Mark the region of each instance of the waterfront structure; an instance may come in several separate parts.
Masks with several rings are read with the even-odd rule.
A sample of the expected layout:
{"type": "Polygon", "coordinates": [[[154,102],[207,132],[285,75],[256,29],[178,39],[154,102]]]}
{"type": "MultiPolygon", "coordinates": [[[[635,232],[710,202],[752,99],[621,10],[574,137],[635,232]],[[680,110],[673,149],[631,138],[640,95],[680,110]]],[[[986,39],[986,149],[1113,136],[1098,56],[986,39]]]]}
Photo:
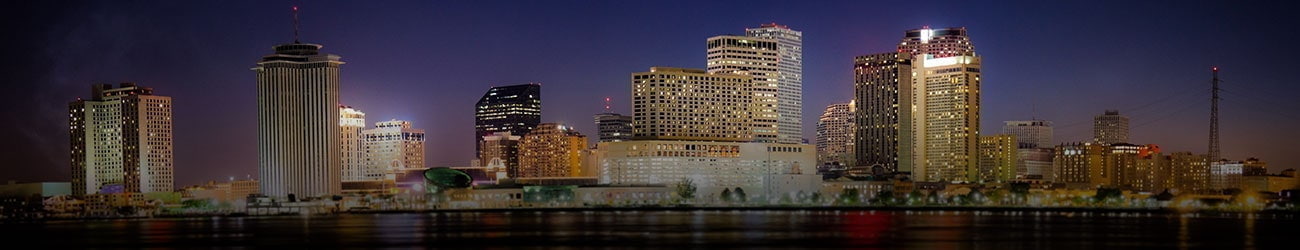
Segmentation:
{"type": "MultiPolygon", "coordinates": [[[[475,107],[475,132],[476,149],[482,149],[483,137],[500,132],[508,132],[513,135],[523,135],[532,131],[541,121],[541,85],[537,83],[526,84],[492,87],[480,98],[475,107]]],[[[476,158],[481,158],[482,152],[476,150],[476,158]]],[[[508,162],[512,166],[515,162],[508,162]]]]}
{"type": "Polygon", "coordinates": [[[1017,147],[1017,139],[1014,135],[1004,134],[984,136],[979,136],[979,144],[978,148],[979,152],[977,181],[984,182],[992,182],[1003,183],[1015,179],[1017,158],[1018,154],[1017,147]]]}
{"type": "Polygon", "coordinates": [[[852,101],[848,103],[842,103],[832,104],[828,106],[818,120],[816,134],[816,145],[818,161],[819,165],[830,163],[837,163],[844,166],[854,166],[854,116],[856,105],[852,101]]]}
{"type": "Polygon", "coordinates": [[[172,102],[171,97],[154,95],[152,88],[140,87],[133,83],[122,83],[116,88],[109,84],[92,85],[90,99],[79,99],[69,103],[68,125],[70,136],[72,187],[71,194],[79,196],[103,193],[135,193],[170,192],[174,190],[173,171],[173,139],[172,102]]]}
{"type": "Polygon", "coordinates": [[[920,55],[929,54],[936,58],[959,56],[975,56],[975,49],[968,35],[965,27],[955,27],[939,29],[932,29],[927,26],[919,29],[908,30],[898,47],[898,52],[913,55],[920,55]]]}
{"type": "Polygon", "coordinates": [[[598,130],[599,142],[623,141],[632,139],[633,135],[633,117],[614,113],[603,113],[593,116],[598,130]]]}
{"type": "Polygon", "coordinates": [[[1055,182],[1062,183],[1072,187],[1078,187],[1093,188],[1110,183],[1110,174],[1106,170],[1104,154],[1106,149],[1104,145],[1093,143],[1069,143],[1059,145],[1054,149],[1053,168],[1055,182]]]}
{"type": "Polygon", "coordinates": [[[630,141],[601,143],[598,147],[601,171],[600,182],[616,185],[662,185],[673,186],[689,178],[698,188],[697,197],[717,199],[719,193],[726,189],[742,188],[754,194],[763,193],[779,195],[801,192],[809,193],[817,191],[821,184],[815,168],[815,149],[812,145],[800,144],[754,143],[707,141],[634,140],[630,141]]]}
{"type": "Polygon", "coordinates": [[[856,106],[854,117],[854,150],[855,164],[861,166],[879,166],[890,172],[899,171],[908,172],[912,171],[913,128],[912,123],[912,59],[907,53],[882,53],[860,56],[854,58],[854,102],[856,106]]]}
{"type": "Polygon", "coordinates": [[[1017,147],[1022,149],[1033,148],[1052,148],[1053,130],[1051,121],[1042,120],[1030,120],[1026,121],[1006,121],[1001,133],[1014,135],[1017,140],[1017,147]]]}
{"type": "Polygon", "coordinates": [[[752,77],[743,75],[720,73],[709,73],[704,70],[662,67],[652,67],[649,72],[632,73],[631,77],[633,102],[633,137],[638,140],[687,140],[710,141],[755,141],[755,130],[751,118],[755,95],[759,95],[758,91],[750,91],[753,86],[752,77]]]}
{"type": "Polygon", "coordinates": [[[1242,185],[1243,175],[1245,167],[1245,162],[1240,161],[1218,160],[1220,161],[1215,161],[1210,164],[1209,179],[1210,188],[1216,190],[1241,189],[1242,185]]]}
{"type": "Polygon", "coordinates": [[[198,185],[182,188],[180,191],[182,198],[188,200],[206,200],[215,205],[226,203],[239,207],[245,204],[249,195],[259,193],[259,185],[257,180],[231,180],[227,182],[220,182],[210,181],[202,185],[198,185]]]}
{"type": "Polygon", "coordinates": [[[479,162],[485,167],[487,172],[496,179],[514,178],[518,176],[518,152],[521,136],[514,135],[508,132],[499,132],[484,136],[479,146],[479,162]]]}
{"type": "Polygon", "coordinates": [[[296,42],[274,46],[274,53],[263,57],[252,70],[257,73],[258,105],[259,171],[261,190],[264,195],[275,197],[317,197],[341,193],[342,154],[340,145],[341,129],[339,125],[339,69],[343,63],[337,55],[321,53],[321,45],[296,42]]]}
{"type": "Polygon", "coordinates": [[[802,143],[802,32],[793,30],[787,26],[774,23],[761,24],[759,28],[746,28],[746,35],[750,37],[769,39],[776,42],[778,59],[776,80],[778,85],[776,95],[778,102],[776,109],[778,117],[777,123],[778,127],[778,134],[777,143],[802,143]]]}
{"type": "Polygon", "coordinates": [[[68,182],[44,182],[18,183],[14,181],[10,181],[5,184],[0,184],[0,198],[26,198],[36,196],[46,198],[56,196],[72,195],[72,183],[68,182]]]}
{"type": "Polygon", "coordinates": [[[553,123],[543,123],[522,138],[519,144],[519,165],[516,178],[547,177],[578,177],[583,175],[582,168],[584,151],[587,147],[587,139],[571,127],[553,123]]]}
{"type": "Polygon", "coordinates": [[[365,150],[363,145],[362,132],[366,127],[365,114],[359,110],[348,106],[339,105],[340,144],[342,167],[341,178],[344,183],[343,186],[348,186],[347,182],[370,181],[378,180],[382,173],[371,173],[367,167],[365,150]]]}
{"type": "Polygon", "coordinates": [[[385,182],[396,182],[405,178],[406,174],[425,170],[425,158],[424,154],[425,134],[424,130],[413,128],[411,122],[394,119],[389,121],[377,122],[373,128],[361,131],[366,153],[366,162],[369,173],[381,173],[381,180],[385,182]]]}
{"type": "MultiPolygon", "coordinates": [[[[749,117],[744,118],[748,121],[751,131],[747,134],[756,142],[778,142],[782,140],[779,127],[780,113],[778,112],[780,103],[780,55],[778,41],[770,39],[744,36],[724,35],[712,37],[707,40],[707,72],[711,74],[743,74],[751,77],[750,86],[744,89],[751,92],[744,101],[750,105],[749,117]]],[[[791,143],[799,143],[797,139],[791,143]]],[[[638,114],[633,116],[641,118],[638,114]]]]}
{"type": "Polygon", "coordinates": [[[1104,114],[1095,117],[1093,131],[1094,138],[1093,142],[1107,144],[1126,143],[1129,139],[1129,118],[1119,114],[1119,110],[1106,110],[1104,114]]]}
{"type": "Polygon", "coordinates": [[[971,181],[975,178],[977,158],[980,105],[980,57],[972,56],[958,56],[938,58],[928,54],[916,56],[913,65],[912,92],[915,97],[912,102],[913,147],[914,166],[913,175],[918,181],[971,181]]]}

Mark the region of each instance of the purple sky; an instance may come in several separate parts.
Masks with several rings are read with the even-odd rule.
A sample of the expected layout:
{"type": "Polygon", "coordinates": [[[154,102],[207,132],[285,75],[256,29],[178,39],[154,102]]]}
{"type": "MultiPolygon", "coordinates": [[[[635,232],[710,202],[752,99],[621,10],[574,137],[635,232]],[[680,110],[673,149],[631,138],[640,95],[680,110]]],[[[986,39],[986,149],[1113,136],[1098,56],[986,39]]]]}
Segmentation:
{"type": "Polygon", "coordinates": [[[1133,143],[1161,145],[1165,151],[1206,151],[1210,66],[1221,66],[1225,92],[1221,104],[1223,155],[1231,160],[1254,156],[1269,162],[1272,171],[1296,167],[1300,100],[1287,94],[1300,91],[1291,75],[1300,65],[1291,50],[1300,33],[1287,28],[1294,15],[1281,6],[1183,2],[1170,2],[944,1],[815,1],[715,1],[463,1],[450,3],[422,1],[132,1],[56,2],[11,2],[3,11],[5,88],[1,97],[3,117],[0,181],[68,180],[69,176],[66,102],[88,95],[91,83],[138,82],[174,99],[177,186],[257,173],[254,63],[274,45],[293,40],[289,6],[301,5],[302,41],[326,45],[324,51],[343,56],[342,102],[367,112],[368,123],[396,118],[408,120],[428,132],[427,157],[429,166],[466,165],[473,155],[473,103],[490,86],[539,81],[543,86],[543,121],[569,123],[591,137],[595,135],[591,115],[602,111],[603,97],[613,97],[616,112],[628,113],[628,75],[655,66],[704,67],[706,37],[722,34],[742,34],[744,28],[774,21],[804,32],[804,135],[811,140],[816,119],[826,105],[851,99],[853,56],[893,50],[905,30],[927,25],[934,27],[966,26],[983,60],[983,133],[997,133],[1002,121],[1035,117],[1056,122],[1057,143],[1090,139],[1090,118],[1106,109],[1119,109],[1133,119],[1133,143]]]}

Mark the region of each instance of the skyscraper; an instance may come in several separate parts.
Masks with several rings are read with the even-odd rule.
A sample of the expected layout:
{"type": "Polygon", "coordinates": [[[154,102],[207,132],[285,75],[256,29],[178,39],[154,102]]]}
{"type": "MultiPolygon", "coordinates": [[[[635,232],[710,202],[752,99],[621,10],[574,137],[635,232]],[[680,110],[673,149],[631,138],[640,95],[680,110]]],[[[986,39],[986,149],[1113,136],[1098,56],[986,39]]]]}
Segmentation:
{"type": "Polygon", "coordinates": [[[979,152],[977,180],[984,182],[1008,182],[1015,178],[1017,158],[1018,154],[1016,144],[1016,139],[1014,135],[1000,134],[1001,135],[979,136],[979,152]]]}
{"type": "Polygon", "coordinates": [[[816,138],[816,144],[818,163],[823,164],[835,162],[847,166],[854,166],[853,162],[854,130],[854,122],[855,102],[839,103],[829,105],[824,112],[819,118],[817,125],[816,138]]]}
{"type": "Polygon", "coordinates": [[[1188,152],[1176,152],[1168,155],[1169,170],[1172,179],[1171,184],[1179,193],[1200,193],[1207,192],[1211,188],[1209,184],[1210,174],[1210,167],[1208,163],[1208,155],[1200,154],[1195,154],[1188,152]]]}
{"type": "Polygon", "coordinates": [[[522,138],[519,149],[520,164],[518,170],[518,177],[574,177],[583,176],[582,167],[584,151],[588,147],[586,138],[571,127],[553,123],[543,123],[522,138]]]}
{"type": "Polygon", "coordinates": [[[747,101],[751,107],[749,116],[752,140],[758,142],[780,142],[779,122],[780,116],[779,112],[780,74],[778,42],[770,39],[742,36],[725,35],[712,37],[708,39],[707,67],[708,73],[717,74],[727,73],[748,75],[752,77],[752,91],[747,101]]]}
{"type": "Polygon", "coordinates": [[[483,136],[482,142],[479,146],[479,161],[483,166],[487,168],[493,178],[509,178],[518,177],[518,152],[521,136],[514,135],[508,132],[498,132],[487,136],[483,136]],[[501,176],[497,173],[505,173],[505,176],[501,176]]]}
{"type": "Polygon", "coordinates": [[[854,92],[856,107],[855,118],[855,164],[861,166],[878,165],[889,171],[912,171],[912,99],[912,60],[908,54],[894,52],[859,56],[854,59],[854,92]]]}
{"type": "Polygon", "coordinates": [[[968,181],[974,179],[976,175],[980,105],[980,58],[973,56],[959,56],[936,58],[928,54],[917,58],[913,65],[912,94],[915,96],[912,103],[912,124],[914,131],[913,155],[915,167],[913,175],[923,181],[968,181]]]}
{"type": "Polygon", "coordinates": [[[396,181],[402,179],[406,173],[421,171],[425,169],[424,147],[425,139],[425,132],[421,129],[415,129],[410,122],[399,120],[376,122],[375,127],[361,131],[365,147],[367,168],[373,173],[377,172],[382,174],[382,181],[396,181]]]}
{"type": "Polygon", "coordinates": [[[1052,123],[1050,121],[1038,120],[1031,120],[1027,121],[1006,121],[1001,133],[1014,135],[1017,140],[1017,147],[1022,149],[1035,148],[1051,148],[1054,144],[1052,143],[1053,135],[1052,123]]]}
{"type": "Polygon", "coordinates": [[[703,70],[662,67],[652,67],[649,72],[633,73],[631,77],[634,115],[633,130],[634,138],[641,140],[686,140],[709,141],[755,141],[751,124],[750,112],[754,94],[750,91],[752,84],[750,76],[721,73],[707,73],[703,70]]]}
{"type": "Polygon", "coordinates": [[[632,139],[633,135],[633,117],[614,113],[602,113],[594,116],[594,119],[598,129],[599,142],[623,141],[632,139]]]}
{"type": "MultiPolygon", "coordinates": [[[[523,84],[497,87],[490,88],[479,100],[476,105],[475,133],[476,149],[480,148],[484,137],[499,132],[508,132],[514,135],[523,135],[529,133],[540,123],[541,113],[541,85],[536,83],[523,84]]],[[[476,157],[481,157],[482,151],[476,151],[476,157]]]]}
{"type": "Polygon", "coordinates": [[[340,142],[342,155],[341,158],[343,169],[340,174],[343,182],[351,182],[375,180],[379,177],[378,173],[368,173],[366,163],[366,155],[363,144],[362,131],[366,127],[365,118],[365,113],[348,106],[339,106],[339,110],[340,118],[339,122],[341,133],[340,142]]]}
{"type": "Polygon", "coordinates": [[[759,25],[760,27],[746,29],[746,36],[773,40],[777,42],[778,59],[777,66],[777,81],[778,85],[777,94],[778,103],[777,107],[778,119],[778,143],[802,143],[802,32],[793,30],[787,26],[773,23],[759,25]]]}
{"type": "Polygon", "coordinates": [[[1129,118],[1119,114],[1119,110],[1106,110],[1104,114],[1095,117],[1093,130],[1094,142],[1106,144],[1126,143],[1129,139],[1129,118]]]}
{"type": "Polygon", "coordinates": [[[257,73],[259,137],[259,169],[260,183],[263,194],[272,197],[285,197],[291,195],[298,197],[312,197],[336,194],[341,192],[342,155],[341,151],[338,101],[340,80],[339,68],[343,63],[337,55],[320,53],[321,45],[296,42],[274,46],[274,54],[264,56],[253,70],[257,73]]]}
{"type": "Polygon", "coordinates": [[[115,89],[111,84],[93,85],[90,100],[79,99],[69,103],[69,123],[72,178],[72,194],[78,196],[101,193],[133,193],[170,192],[174,190],[173,172],[172,103],[170,97],[154,95],[152,88],[139,87],[132,83],[123,83],[115,89]]]}
{"type": "Polygon", "coordinates": [[[898,52],[918,56],[927,54],[931,55],[935,58],[940,58],[956,56],[974,56],[975,49],[964,27],[956,27],[940,29],[930,29],[928,26],[923,28],[906,31],[904,37],[898,47],[898,52]]]}

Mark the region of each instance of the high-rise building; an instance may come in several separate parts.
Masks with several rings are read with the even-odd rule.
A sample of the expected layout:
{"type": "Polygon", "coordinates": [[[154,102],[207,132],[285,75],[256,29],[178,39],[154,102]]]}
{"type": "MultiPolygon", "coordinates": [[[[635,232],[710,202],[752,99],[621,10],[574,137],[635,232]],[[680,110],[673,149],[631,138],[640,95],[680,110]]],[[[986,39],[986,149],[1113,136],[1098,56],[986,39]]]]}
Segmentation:
{"type": "Polygon", "coordinates": [[[979,151],[977,181],[986,182],[996,182],[1003,183],[1015,179],[1016,175],[1016,166],[1018,154],[1017,149],[1017,139],[1014,135],[1004,134],[998,135],[980,136],[978,149],[979,151]]]}
{"type": "Polygon", "coordinates": [[[382,173],[371,173],[367,171],[366,154],[363,142],[362,133],[366,126],[365,118],[365,114],[359,110],[348,106],[339,106],[339,110],[340,118],[339,122],[341,134],[340,141],[342,155],[341,158],[343,169],[341,173],[342,182],[350,182],[378,180],[382,173]]]}
{"type": "Polygon", "coordinates": [[[525,135],[519,143],[519,155],[520,161],[518,171],[518,177],[576,177],[583,176],[582,169],[584,151],[587,147],[587,139],[571,127],[553,123],[543,123],[531,132],[525,135]]]}
{"type": "Polygon", "coordinates": [[[1168,155],[1169,169],[1172,187],[1180,193],[1204,193],[1210,190],[1209,181],[1210,171],[1210,167],[1208,163],[1208,156],[1203,154],[1193,154],[1189,152],[1176,152],[1168,155]]]}
{"type": "Polygon", "coordinates": [[[1106,172],[1110,174],[1110,182],[1107,186],[1120,188],[1127,190],[1135,190],[1135,188],[1141,186],[1142,176],[1150,173],[1143,173],[1139,168],[1139,161],[1141,153],[1147,150],[1146,147],[1138,145],[1125,143],[1107,144],[1105,155],[1106,172]]]}
{"type": "Polygon", "coordinates": [[[1132,182],[1131,190],[1143,192],[1162,192],[1173,187],[1168,157],[1160,152],[1160,148],[1153,144],[1148,144],[1138,153],[1136,168],[1137,176],[1129,178],[1132,182]]]}
{"type": "Polygon", "coordinates": [[[170,97],[154,95],[152,88],[140,87],[132,83],[123,83],[115,89],[111,84],[93,85],[90,100],[79,99],[69,103],[69,123],[72,178],[72,194],[78,196],[103,193],[133,193],[170,192],[174,190],[173,171],[173,143],[172,102],[170,97]]]}
{"type": "Polygon", "coordinates": [[[639,140],[687,140],[710,141],[751,141],[755,140],[750,116],[754,92],[750,90],[753,85],[749,76],[723,73],[707,73],[703,70],[661,67],[652,67],[649,72],[632,73],[631,77],[633,102],[633,137],[639,140]]]}
{"type": "Polygon", "coordinates": [[[783,143],[802,143],[802,32],[793,30],[787,26],[773,23],[759,25],[760,27],[746,29],[746,35],[750,37],[769,39],[777,42],[778,59],[777,66],[777,84],[778,142],[783,143]]]}
{"type": "Polygon", "coordinates": [[[816,136],[816,144],[818,164],[837,163],[847,166],[854,166],[853,158],[854,148],[854,116],[856,105],[852,101],[848,103],[839,103],[828,105],[824,112],[819,118],[817,125],[816,136]]]}
{"type": "Polygon", "coordinates": [[[259,172],[261,189],[264,195],[275,197],[316,197],[341,193],[342,154],[340,145],[341,129],[339,125],[339,68],[343,63],[337,55],[320,53],[321,45],[295,42],[274,47],[274,54],[264,56],[253,69],[257,73],[259,130],[259,172]]]}
{"type": "Polygon", "coordinates": [[[479,161],[486,169],[490,176],[497,179],[518,177],[518,152],[521,136],[514,135],[508,132],[499,132],[489,135],[483,137],[482,142],[479,146],[479,161]],[[504,177],[499,174],[504,172],[504,177]]]}
{"type": "Polygon", "coordinates": [[[1050,121],[1038,120],[1031,120],[1027,121],[1006,121],[1001,133],[1014,135],[1017,139],[1017,148],[1050,148],[1055,145],[1052,143],[1053,135],[1052,123],[1050,121]]]}
{"type": "Polygon", "coordinates": [[[405,174],[426,169],[424,156],[425,132],[421,129],[414,129],[409,121],[391,120],[376,123],[374,128],[363,130],[362,134],[369,173],[378,172],[383,174],[383,181],[395,181],[403,178],[405,174]]]}
{"type": "Polygon", "coordinates": [[[1094,142],[1106,144],[1126,143],[1129,139],[1129,118],[1119,114],[1119,110],[1108,110],[1103,114],[1095,117],[1093,130],[1094,142]]]}
{"type": "Polygon", "coordinates": [[[599,142],[622,141],[631,140],[633,136],[633,117],[614,113],[602,113],[594,116],[594,119],[598,129],[599,142]]]}
{"type": "Polygon", "coordinates": [[[1017,148],[1016,179],[1054,181],[1055,176],[1052,165],[1053,163],[1053,148],[1017,148]]]}
{"type": "Polygon", "coordinates": [[[971,181],[976,175],[980,105],[980,58],[973,56],[958,56],[938,58],[928,55],[916,56],[913,65],[913,77],[912,92],[914,96],[912,106],[913,146],[914,168],[913,176],[922,181],[971,181]]]}
{"type": "MultiPolygon", "coordinates": [[[[499,132],[508,132],[513,135],[523,135],[532,131],[540,123],[541,113],[541,85],[536,83],[496,87],[490,88],[479,100],[476,105],[475,135],[476,149],[480,148],[484,137],[499,132]]],[[[477,151],[475,157],[481,157],[482,151],[477,151]]]]}
{"type": "Polygon", "coordinates": [[[1054,149],[1053,169],[1055,182],[1062,183],[1076,187],[1084,187],[1093,188],[1110,184],[1110,175],[1107,171],[1105,160],[1106,147],[1100,144],[1090,143],[1068,143],[1059,145],[1054,149]]]}
{"type": "MultiPolygon", "coordinates": [[[[752,76],[751,87],[745,89],[751,92],[745,101],[750,105],[749,115],[746,119],[750,121],[752,140],[758,142],[780,142],[779,115],[780,74],[778,42],[770,39],[744,36],[723,35],[709,38],[707,42],[707,67],[708,73],[717,74],[740,74],[752,76]]],[[[790,143],[799,143],[798,139],[790,143]]],[[[640,115],[633,115],[639,119],[640,115]]]]}
{"type": "Polygon", "coordinates": [[[927,54],[931,55],[935,58],[940,58],[958,56],[975,56],[975,49],[964,27],[956,27],[940,29],[930,29],[928,26],[923,28],[906,31],[904,37],[898,47],[898,52],[917,56],[927,54]]]}
{"type": "Polygon", "coordinates": [[[1217,190],[1240,189],[1242,186],[1242,182],[1244,174],[1245,162],[1239,161],[1220,160],[1210,163],[1209,180],[1210,189],[1217,190]]]}
{"type": "Polygon", "coordinates": [[[889,171],[912,171],[913,128],[912,123],[912,61],[910,55],[903,53],[884,53],[860,56],[854,59],[854,96],[856,107],[855,118],[855,165],[864,166],[880,166],[889,171]]]}

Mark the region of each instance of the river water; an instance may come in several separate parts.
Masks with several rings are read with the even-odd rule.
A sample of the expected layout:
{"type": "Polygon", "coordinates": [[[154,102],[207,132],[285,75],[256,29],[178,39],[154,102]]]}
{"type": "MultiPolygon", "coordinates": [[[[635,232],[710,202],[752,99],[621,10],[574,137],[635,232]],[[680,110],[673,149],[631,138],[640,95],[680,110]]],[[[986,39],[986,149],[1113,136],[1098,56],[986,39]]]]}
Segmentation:
{"type": "Polygon", "coordinates": [[[1249,249],[1290,248],[1300,237],[1296,216],[1291,214],[1218,214],[1031,212],[875,211],[868,210],[794,211],[543,211],[349,214],[320,216],[230,217],[28,222],[0,224],[0,232],[13,244],[30,242],[42,247],[71,248],[94,247],[364,247],[420,248],[425,247],[506,247],[583,248],[634,247],[667,248],[687,247],[700,248],[810,248],[1001,249],[1137,248],[1200,249],[1249,249]]]}

